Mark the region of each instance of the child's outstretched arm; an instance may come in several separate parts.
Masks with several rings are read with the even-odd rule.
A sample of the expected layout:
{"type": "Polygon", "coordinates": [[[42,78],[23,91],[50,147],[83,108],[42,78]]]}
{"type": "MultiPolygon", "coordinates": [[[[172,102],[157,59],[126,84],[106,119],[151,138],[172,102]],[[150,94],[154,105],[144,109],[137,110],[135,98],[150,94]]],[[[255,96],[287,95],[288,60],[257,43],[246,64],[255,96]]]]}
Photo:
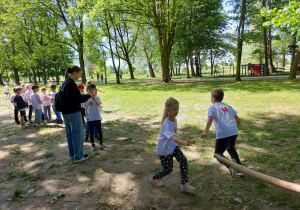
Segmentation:
{"type": "Polygon", "coordinates": [[[211,115],[210,117],[209,115],[208,120],[206,124],[206,127],[203,133],[201,134],[201,138],[206,138],[210,128],[213,121],[213,117],[211,115]]]}
{"type": "Polygon", "coordinates": [[[101,90],[98,88],[97,87],[97,91],[99,91],[103,93],[105,93],[105,92],[101,90]]]}
{"type": "Polygon", "coordinates": [[[177,143],[182,145],[189,146],[195,144],[195,141],[194,140],[190,140],[184,141],[175,136],[172,136],[173,141],[177,143]]]}
{"type": "Polygon", "coordinates": [[[241,119],[236,115],[234,116],[237,126],[238,128],[241,122],[241,119]]]}

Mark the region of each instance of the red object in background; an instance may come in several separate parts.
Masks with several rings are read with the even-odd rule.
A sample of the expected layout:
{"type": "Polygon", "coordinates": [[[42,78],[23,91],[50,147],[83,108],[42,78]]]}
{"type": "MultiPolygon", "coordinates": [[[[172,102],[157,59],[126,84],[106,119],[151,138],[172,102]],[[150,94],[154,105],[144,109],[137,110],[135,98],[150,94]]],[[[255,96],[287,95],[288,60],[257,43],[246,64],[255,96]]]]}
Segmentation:
{"type": "Polygon", "coordinates": [[[261,64],[251,64],[251,75],[261,75],[261,66],[262,68],[261,64]]]}

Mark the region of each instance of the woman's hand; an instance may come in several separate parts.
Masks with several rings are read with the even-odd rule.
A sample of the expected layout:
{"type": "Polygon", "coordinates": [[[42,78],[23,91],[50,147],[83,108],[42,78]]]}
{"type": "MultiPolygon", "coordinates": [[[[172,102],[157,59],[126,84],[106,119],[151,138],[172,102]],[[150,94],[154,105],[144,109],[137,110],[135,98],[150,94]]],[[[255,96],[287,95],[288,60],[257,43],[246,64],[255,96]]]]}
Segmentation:
{"type": "Polygon", "coordinates": [[[196,143],[196,141],[194,140],[187,140],[186,142],[186,146],[190,146],[196,143]]]}

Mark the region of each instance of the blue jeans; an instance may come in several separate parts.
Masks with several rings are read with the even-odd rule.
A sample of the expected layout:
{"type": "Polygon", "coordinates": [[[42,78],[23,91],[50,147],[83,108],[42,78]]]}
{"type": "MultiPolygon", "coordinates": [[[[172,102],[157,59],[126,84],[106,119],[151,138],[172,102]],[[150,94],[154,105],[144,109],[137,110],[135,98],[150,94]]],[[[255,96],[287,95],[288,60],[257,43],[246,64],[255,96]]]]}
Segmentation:
{"type": "Polygon", "coordinates": [[[42,120],[42,109],[38,109],[40,110],[35,110],[35,123],[41,122],[42,120]]]}
{"type": "MultiPolygon", "coordinates": [[[[85,134],[86,136],[90,135],[90,131],[88,122],[86,122],[85,134]]],[[[97,129],[94,129],[94,136],[99,136],[97,129]]]]}
{"type": "Polygon", "coordinates": [[[62,120],[60,112],[56,111],[54,105],[52,105],[53,110],[56,116],[58,121],[61,121],[62,120]]]}
{"type": "Polygon", "coordinates": [[[63,114],[64,121],[66,129],[67,140],[68,142],[69,156],[73,158],[74,158],[75,161],[80,160],[84,155],[83,149],[84,137],[84,128],[83,126],[81,112],[79,111],[74,113],[68,114],[63,114]]]}

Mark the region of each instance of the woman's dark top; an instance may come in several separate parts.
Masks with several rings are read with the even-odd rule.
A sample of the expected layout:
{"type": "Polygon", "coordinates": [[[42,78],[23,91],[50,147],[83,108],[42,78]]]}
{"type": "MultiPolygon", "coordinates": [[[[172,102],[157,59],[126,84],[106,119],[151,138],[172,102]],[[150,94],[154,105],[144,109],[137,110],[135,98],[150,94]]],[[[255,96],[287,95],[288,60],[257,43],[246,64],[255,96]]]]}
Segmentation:
{"type": "Polygon", "coordinates": [[[65,80],[62,85],[63,96],[63,100],[64,106],[63,104],[63,109],[62,113],[65,114],[69,114],[81,111],[81,103],[83,103],[87,101],[91,96],[87,94],[86,95],[82,95],[78,89],[76,84],[74,80],[70,78],[69,78],[65,80]]]}

